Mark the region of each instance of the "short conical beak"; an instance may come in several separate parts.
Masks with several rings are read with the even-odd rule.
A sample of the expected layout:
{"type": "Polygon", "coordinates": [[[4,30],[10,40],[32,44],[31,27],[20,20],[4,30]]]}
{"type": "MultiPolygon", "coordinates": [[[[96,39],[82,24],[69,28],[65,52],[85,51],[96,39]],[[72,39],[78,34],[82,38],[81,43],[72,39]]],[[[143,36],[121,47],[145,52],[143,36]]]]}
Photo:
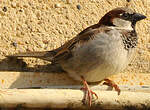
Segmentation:
{"type": "Polygon", "coordinates": [[[139,21],[146,18],[146,16],[139,13],[135,13],[133,16],[133,20],[135,21],[139,21]]]}

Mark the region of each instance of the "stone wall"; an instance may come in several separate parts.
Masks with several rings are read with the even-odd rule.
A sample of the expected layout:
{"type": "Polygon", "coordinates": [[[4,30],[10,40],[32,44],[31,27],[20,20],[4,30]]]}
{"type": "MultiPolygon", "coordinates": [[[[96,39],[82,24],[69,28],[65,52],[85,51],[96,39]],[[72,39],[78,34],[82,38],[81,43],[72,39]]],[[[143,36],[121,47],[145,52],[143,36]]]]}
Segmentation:
{"type": "MultiPolygon", "coordinates": [[[[125,0],[1,0],[0,7],[0,59],[3,60],[5,55],[8,55],[20,52],[31,51],[37,51],[50,50],[58,47],[68,40],[72,38],[77,35],[80,31],[93,24],[98,22],[101,17],[107,12],[112,9],[118,7],[127,6],[133,9],[138,12],[144,14],[148,18],[138,23],[136,27],[139,38],[139,43],[135,60],[133,61],[125,71],[132,73],[150,73],[150,0],[130,0],[130,4],[125,0]]],[[[27,64],[32,67],[34,65],[46,64],[47,62],[37,59],[33,59],[24,59],[27,64]]],[[[8,65],[3,63],[0,68],[9,68],[8,65]]]]}

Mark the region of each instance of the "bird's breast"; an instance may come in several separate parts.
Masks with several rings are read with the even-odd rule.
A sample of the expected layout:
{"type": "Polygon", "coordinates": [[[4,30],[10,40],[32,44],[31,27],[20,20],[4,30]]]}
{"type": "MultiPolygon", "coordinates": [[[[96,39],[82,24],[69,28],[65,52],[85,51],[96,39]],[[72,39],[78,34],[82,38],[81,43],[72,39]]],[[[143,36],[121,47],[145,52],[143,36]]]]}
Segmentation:
{"type": "Polygon", "coordinates": [[[72,77],[77,80],[80,80],[80,76],[82,76],[89,82],[93,82],[100,81],[109,76],[113,74],[115,74],[121,71],[126,67],[129,62],[129,60],[128,60],[132,53],[133,52],[128,52],[128,51],[124,49],[123,43],[119,33],[110,35],[102,33],[95,36],[95,38],[91,40],[86,43],[82,44],[77,44],[72,53],[73,53],[73,57],[69,59],[65,62],[62,65],[63,69],[67,71],[71,77],[72,77]]]}

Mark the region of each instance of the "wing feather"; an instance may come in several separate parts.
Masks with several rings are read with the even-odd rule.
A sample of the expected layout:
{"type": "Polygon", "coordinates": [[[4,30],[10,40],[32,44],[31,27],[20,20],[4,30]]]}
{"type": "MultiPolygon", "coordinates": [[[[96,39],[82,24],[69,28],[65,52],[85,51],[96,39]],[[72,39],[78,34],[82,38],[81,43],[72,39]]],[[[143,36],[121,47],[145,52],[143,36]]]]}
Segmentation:
{"type": "Polygon", "coordinates": [[[66,60],[68,58],[72,57],[72,49],[75,48],[77,43],[81,43],[79,44],[81,45],[88,42],[90,39],[94,39],[95,35],[102,32],[107,32],[112,29],[105,27],[101,27],[99,28],[90,28],[86,29],[86,32],[84,29],[84,32],[79,33],[77,36],[67,42],[59,48],[58,48],[59,50],[56,54],[53,59],[53,62],[61,61],[62,60],[66,60]]]}

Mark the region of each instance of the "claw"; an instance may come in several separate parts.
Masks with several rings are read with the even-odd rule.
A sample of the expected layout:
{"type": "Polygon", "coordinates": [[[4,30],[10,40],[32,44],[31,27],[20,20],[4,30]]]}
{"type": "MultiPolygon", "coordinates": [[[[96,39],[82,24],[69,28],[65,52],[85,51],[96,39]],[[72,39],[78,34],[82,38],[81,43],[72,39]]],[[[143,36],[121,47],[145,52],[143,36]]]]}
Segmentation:
{"type": "Polygon", "coordinates": [[[97,100],[98,98],[97,94],[90,89],[89,86],[83,77],[81,77],[83,81],[84,87],[80,89],[84,91],[85,91],[85,97],[83,101],[85,102],[83,103],[87,103],[88,101],[88,104],[91,108],[92,101],[92,97],[94,94],[97,100]]]}
{"type": "Polygon", "coordinates": [[[119,86],[112,81],[108,79],[104,79],[105,82],[103,84],[113,87],[114,87],[114,88],[118,93],[119,96],[121,91],[119,87],[119,86]]]}

